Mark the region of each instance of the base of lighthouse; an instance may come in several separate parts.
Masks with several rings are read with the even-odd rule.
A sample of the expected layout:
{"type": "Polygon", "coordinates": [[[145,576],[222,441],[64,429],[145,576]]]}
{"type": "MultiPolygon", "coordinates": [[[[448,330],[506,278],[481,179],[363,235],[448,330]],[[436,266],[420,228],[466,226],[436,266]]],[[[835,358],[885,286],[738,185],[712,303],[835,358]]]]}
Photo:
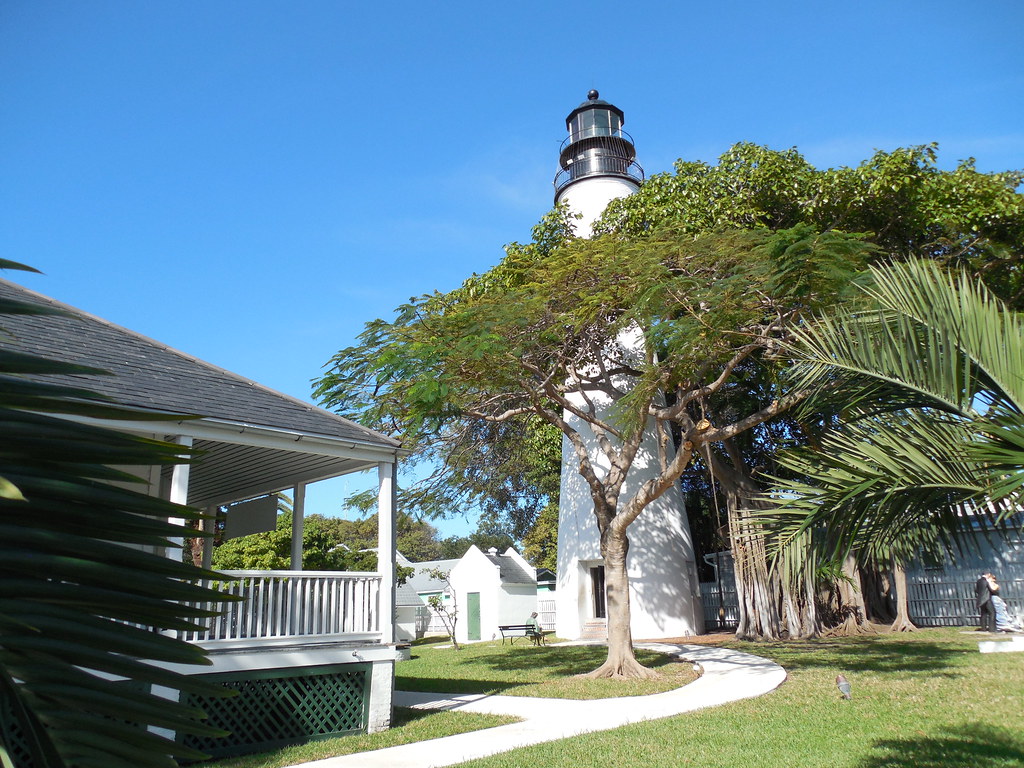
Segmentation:
{"type": "MultiPolygon", "coordinates": [[[[644,510],[629,528],[630,545],[627,566],[630,585],[631,631],[634,639],[654,639],[686,636],[703,633],[703,616],[693,545],[681,492],[676,485],[644,510]]],[[[564,438],[559,517],[556,604],[556,635],[568,639],[605,639],[602,630],[606,618],[603,589],[604,577],[598,530],[589,488],[575,468],[578,464],[570,443],[564,438]]],[[[657,456],[653,430],[648,430],[644,442],[625,484],[621,499],[629,499],[638,487],[657,471],[657,456]]],[[[575,427],[586,437],[591,437],[585,424],[577,423],[575,427]]],[[[600,467],[595,448],[591,458],[600,467]]]]}

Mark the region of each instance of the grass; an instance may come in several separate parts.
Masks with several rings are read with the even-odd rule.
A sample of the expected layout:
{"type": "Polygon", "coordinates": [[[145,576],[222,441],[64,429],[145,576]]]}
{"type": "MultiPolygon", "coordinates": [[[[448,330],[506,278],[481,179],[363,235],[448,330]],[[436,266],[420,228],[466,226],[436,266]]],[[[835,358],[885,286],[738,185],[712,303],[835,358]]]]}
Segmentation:
{"type": "Polygon", "coordinates": [[[438,712],[425,712],[407,709],[395,709],[392,728],[385,732],[367,735],[356,735],[310,742],[305,744],[286,747],[268,752],[195,764],[197,768],[277,768],[325,758],[370,751],[488,728],[515,722],[516,718],[468,713],[438,712]]]}
{"type": "Polygon", "coordinates": [[[1020,726],[1024,696],[1024,653],[979,654],[977,632],[951,629],[799,643],[758,644],[730,642],[726,645],[776,660],[790,673],[785,684],[769,695],[712,709],[533,747],[464,764],[464,768],[517,768],[523,765],[542,765],[546,768],[627,768],[645,766],[700,766],[704,768],[733,768],[740,766],[771,768],[1018,768],[1024,764],[1024,734],[1020,726]],[[833,680],[842,672],[853,685],[853,699],[846,702],[839,697],[833,680]]]}
{"type": "MultiPolygon", "coordinates": [[[[769,695],[712,709],[525,748],[464,764],[468,768],[518,768],[524,765],[542,765],[548,768],[628,768],[699,765],[703,768],[731,768],[748,765],[763,768],[1018,768],[1024,764],[1024,732],[1019,726],[1024,695],[1024,653],[978,654],[978,634],[956,628],[902,634],[775,644],[719,643],[776,660],[790,673],[785,684],[769,695]],[[833,680],[841,672],[853,683],[853,700],[840,699],[833,680]]],[[[594,667],[603,659],[604,649],[589,647],[528,647],[479,644],[458,652],[433,646],[414,646],[414,659],[397,665],[399,689],[494,692],[509,695],[572,695],[591,697],[590,682],[563,678],[594,667]]],[[[389,734],[351,737],[307,746],[345,745],[345,752],[320,752],[269,762],[263,756],[203,765],[221,768],[267,768],[349,752],[380,737],[401,738],[400,743],[445,735],[445,730],[465,723],[466,713],[436,713],[402,723],[389,734]]],[[[655,657],[660,669],[679,672],[690,667],[655,657]]],[[[618,684],[637,692],[642,684],[618,684]]],[[[384,747],[379,741],[364,749],[384,747]]],[[[621,689],[605,695],[625,695],[621,689]]]]}
{"type": "Polygon", "coordinates": [[[457,693],[478,693],[555,698],[590,699],[653,694],[677,688],[697,678],[690,663],[680,663],[665,655],[643,650],[637,650],[638,660],[662,673],[660,678],[640,681],[592,680],[577,677],[598,667],[607,657],[607,648],[600,646],[533,646],[523,642],[513,645],[486,642],[467,645],[457,652],[445,643],[418,644],[413,647],[411,660],[399,663],[396,669],[396,688],[400,690],[457,693]]]}

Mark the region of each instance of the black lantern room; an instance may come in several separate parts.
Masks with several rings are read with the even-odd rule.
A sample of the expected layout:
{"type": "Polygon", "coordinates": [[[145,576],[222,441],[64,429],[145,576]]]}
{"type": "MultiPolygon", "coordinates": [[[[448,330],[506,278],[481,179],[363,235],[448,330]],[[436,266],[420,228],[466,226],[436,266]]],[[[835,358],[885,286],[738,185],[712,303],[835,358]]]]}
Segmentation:
{"type": "Polygon", "coordinates": [[[586,100],[570,113],[566,119],[566,124],[569,135],[562,144],[560,152],[560,170],[554,180],[556,202],[563,191],[570,185],[583,179],[598,177],[620,177],[638,185],[644,178],[644,172],[635,159],[636,155],[632,137],[622,129],[624,122],[623,110],[599,98],[598,90],[590,90],[586,100]]]}

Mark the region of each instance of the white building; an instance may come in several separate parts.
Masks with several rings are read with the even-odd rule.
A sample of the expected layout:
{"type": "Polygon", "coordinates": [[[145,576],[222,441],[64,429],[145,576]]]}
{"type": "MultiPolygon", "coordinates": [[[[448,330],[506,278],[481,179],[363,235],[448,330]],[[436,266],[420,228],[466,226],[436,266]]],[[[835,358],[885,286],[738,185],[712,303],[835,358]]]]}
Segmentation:
{"type": "Polygon", "coordinates": [[[459,618],[456,629],[456,638],[460,643],[494,639],[499,636],[498,625],[523,624],[537,608],[537,589],[536,570],[511,547],[501,554],[493,547],[486,554],[473,544],[451,571],[449,578],[459,613],[459,618]]]}
{"type": "MultiPolygon", "coordinates": [[[[700,592],[691,535],[679,486],[673,486],[642,513],[629,529],[630,545],[628,564],[633,637],[643,639],[685,636],[703,632],[700,592]]],[[[560,149],[560,170],[555,178],[555,203],[566,203],[571,211],[581,216],[576,226],[577,235],[589,238],[593,224],[611,200],[633,194],[644,179],[630,135],[623,131],[624,113],[591,90],[586,100],[566,117],[568,136],[560,149]]],[[[560,497],[556,605],[556,635],[567,638],[606,637],[604,569],[590,489],[575,469],[578,463],[569,440],[564,438],[560,497]]],[[[658,470],[657,446],[652,432],[647,434],[624,486],[622,498],[627,498],[658,470]]],[[[565,419],[586,439],[596,470],[608,470],[588,424],[568,412],[565,419]]],[[[593,392],[590,397],[605,407],[601,418],[610,419],[610,400],[601,403],[593,392]]],[[[642,342],[638,339],[627,342],[637,349],[642,342]]]]}

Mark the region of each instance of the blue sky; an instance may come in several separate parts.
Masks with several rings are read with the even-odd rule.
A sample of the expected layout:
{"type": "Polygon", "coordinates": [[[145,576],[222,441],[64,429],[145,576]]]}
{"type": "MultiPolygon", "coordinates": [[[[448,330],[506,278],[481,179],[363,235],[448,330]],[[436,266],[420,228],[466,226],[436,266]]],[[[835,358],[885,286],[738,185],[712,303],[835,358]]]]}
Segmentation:
{"type": "MultiPolygon", "coordinates": [[[[1024,6],[1019,0],[864,2],[590,2],[446,3],[228,0],[4,1],[0,15],[0,255],[37,266],[46,275],[6,277],[292,395],[308,399],[311,381],[334,352],[352,343],[365,322],[424,292],[449,289],[500,260],[505,242],[529,239],[531,226],[549,209],[565,115],[593,88],[622,109],[647,173],[669,170],[676,157],[712,161],[737,140],[799,150],[818,166],[856,165],[875,150],[938,141],[943,166],[972,155],[982,170],[1024,168],[1024,69],[1019,58],[1024,6]]],[[[338,485],[311,500],[312,511],[339,511],[338,485]]],[[[464,532],[466,523],[443,524],[445,532],[464,532]]]]}

